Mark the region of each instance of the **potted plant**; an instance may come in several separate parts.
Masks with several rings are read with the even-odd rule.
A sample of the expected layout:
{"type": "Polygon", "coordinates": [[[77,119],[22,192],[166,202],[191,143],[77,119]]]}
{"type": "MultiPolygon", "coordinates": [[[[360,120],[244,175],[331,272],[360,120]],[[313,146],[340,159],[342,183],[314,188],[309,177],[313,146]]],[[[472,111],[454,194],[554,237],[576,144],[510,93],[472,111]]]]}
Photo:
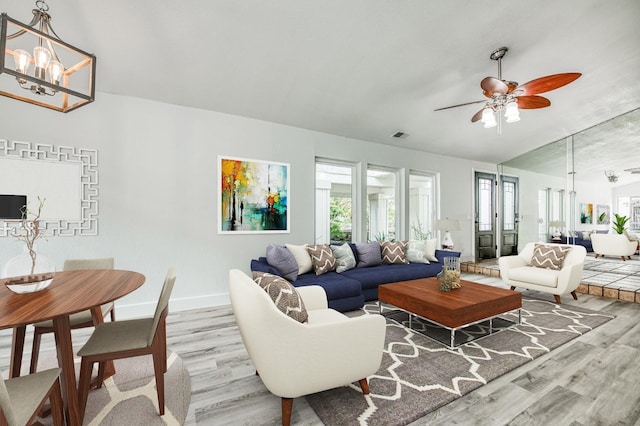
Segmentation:
{"type": "Polygon", "coordinates": [[[623,234],[625,230],[625,226],[626,224],[630,219],[629,217],[625,216],[621,216],[615,212],[614,217],[615,215],[615,220],[612,220],[612,229],[616,231],[616,233],[621,234],[623,234]]]}

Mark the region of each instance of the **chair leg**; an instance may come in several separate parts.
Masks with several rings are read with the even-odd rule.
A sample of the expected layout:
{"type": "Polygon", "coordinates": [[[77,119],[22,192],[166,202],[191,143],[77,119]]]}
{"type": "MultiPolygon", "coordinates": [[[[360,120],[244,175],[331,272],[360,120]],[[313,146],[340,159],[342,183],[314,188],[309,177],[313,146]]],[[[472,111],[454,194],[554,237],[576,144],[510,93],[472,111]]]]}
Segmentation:
{"type": "Polygon", "coordinates": [[[55,382],[50,392],[49,397],[52,419],[54,426],[63,426],[64,422],[64,409],[61,391],[60,379],[58,378],[55,382]]]}
{"type": "Polygon", "coordinates": [[[105,377],[106,366],[106,362],[99,362],[98,365],[98,374],[96,380],[96,389],[98,389],[102,387],[105,377]]]}
{"type": "Polygon", "coordinates": [[[359,383],[362,390],[363,394],[367,395],[371,392],[370,391],[367,379],[365,378],[359,380],[359,383]]]}
{"type": "Polygon", "coordinates": [[[555,300],[557,304],[561,304],[561,299],[559,295],[554,295],[555,300]]]}
{"type": "Polygon", "coordinates": [[[511,286],[510,288],[512,291],[516,289],[516,287],[515,286],[511,286]]]}
{"type": "Polygon", "coordinates": [[[110,312],[110,316],[111,322],[115,322],[116,321],[115,310],[115,306],[113,306],[110,312]]]}
{"type": "Polygon", "coordinates": [[[574,299],[574,300],[578,300],[578,299],[577,295],[575,291],[572,291],[571,294],[574,299]]]}
{"type": "Polygon", "coordinates": [[[80,373],[78,387],[78,399],[79,403],[80,419],[83,419],[86,407],[88,395],[91,384],[91,376],[93,369],[93,360],[86,357],[82,357],[81,362],[80,373]]]}
{"type": "Polygon", "coordinates": [[[293,404],[293,398],[284,398],[283,396],[282,401],[282,425],[285,426],[290,426],[292,412],[293,404]]]}
{"type": "Polygon", "coordinates": [[[37,368],[42,333],[39,333],[37,327],[34,333],[32,347],[31,356],[30,369],[29,371],[31,375],[36,372],[37,368]]]}
{"type": "Polygon", "coordinates": [[[625,256],[621,256],[621,258],[623,261],[627,261],[626,260],[625,256]]]}
{"type": "Polygon", "coordinates": [[[158,401],[159,413],[161,416],[165,414],[164,393],[164,373],[166,369],[166,351],[164,355],[161,352],[164,346],[158,342],[153,349],[152,357],[153,357],[154,368],[158,401]]]}

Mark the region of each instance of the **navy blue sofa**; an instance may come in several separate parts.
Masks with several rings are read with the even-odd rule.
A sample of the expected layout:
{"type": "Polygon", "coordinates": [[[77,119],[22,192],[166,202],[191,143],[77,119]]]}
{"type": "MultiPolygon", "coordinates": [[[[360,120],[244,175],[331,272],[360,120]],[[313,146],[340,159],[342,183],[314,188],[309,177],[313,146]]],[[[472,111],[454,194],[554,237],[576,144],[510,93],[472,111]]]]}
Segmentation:
{"type": "MultiPolygon", "coordinates": [[[[460,252],[436,250],[435,255],[440,261],[427,264],[420,263],[400,264],[384,264],[375,266],[355,268],[339,273],[333,271],[318,276],[312,271],[298,276],[297,280],[292,283],[296,287],[315,285],[323,287],[327,295],[329,307],[342,312],[363,308],[365,301],[378,300],[378,285],[428,277],[435,277],[442,269],[442,259],[446,256],[460,257],[460,252]]],[[[267,263],[266,257],[251,260],[251,270],[279,275],[278,270],[267,263]]]]}

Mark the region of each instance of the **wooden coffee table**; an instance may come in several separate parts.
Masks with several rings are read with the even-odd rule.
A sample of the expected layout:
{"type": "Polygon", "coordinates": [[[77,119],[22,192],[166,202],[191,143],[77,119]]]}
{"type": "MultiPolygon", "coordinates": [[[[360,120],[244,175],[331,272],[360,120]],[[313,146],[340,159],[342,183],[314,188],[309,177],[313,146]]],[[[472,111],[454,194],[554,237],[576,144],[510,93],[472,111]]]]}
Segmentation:
{"type": "Polygon", "coordinates": [[[513,310],[518,310],[518,321],[511,324],[520,324],[521,318],[522,297],[520,292],[495,287],[462,280],[460,289],[456,289],[449,292],[440,292],[437,277],[420,279],[380,285],[378,289],[378,296],[379,302],[388,303],[409,313],[409,325],[411,329],[411,317],[415,315],[450,330],[450,348],[455,348],[455,331],[485,321],[489,321],[489,335],[494,333],[493,328],[493,319],[513,310]]]}

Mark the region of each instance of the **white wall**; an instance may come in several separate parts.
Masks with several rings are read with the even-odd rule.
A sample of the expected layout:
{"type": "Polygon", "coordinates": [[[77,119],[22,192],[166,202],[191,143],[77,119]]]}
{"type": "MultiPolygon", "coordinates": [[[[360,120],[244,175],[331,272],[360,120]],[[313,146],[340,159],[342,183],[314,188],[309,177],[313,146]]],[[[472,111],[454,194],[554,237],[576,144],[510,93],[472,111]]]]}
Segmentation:
{"type": "MultiPolygon", "coordinates": [[[[463,229],[454,236],[456,247],[468,260],[472,255],[472,231],[473,169],[495,170],[495,165],[402,149],[241,117],[102,93],[98,93],[94,103],[65,115],[2,97],[0,101],[0,138],[38,143],[97,149],[99,154],[99,236],[55,237],[39,243],[40,251],[61,266],[65,258],[115,256],[117,268],[136,270],[146,275],[148,281],[141,289],[118,302],[120,318],[151,314],[167,268],[175,265],[178,277],[172,299],[172,311],[228,303],[227,274],[231,267],[249,272],[250,259],[263,255],[268,243],[312,243],[314,235],[314,168],[316,156],[361,162],[363,171],[370,164],[417,170],[439,172],[441,185],[441,217],[461,219],[463,229]],[[217,235],[217,155],[224,155],[291,163],[291,192],[290,196],[291,234],[217,235]]],[[[13,238],[0,238],[0,265],[19,253],[22,247],[13,238]]]]}

